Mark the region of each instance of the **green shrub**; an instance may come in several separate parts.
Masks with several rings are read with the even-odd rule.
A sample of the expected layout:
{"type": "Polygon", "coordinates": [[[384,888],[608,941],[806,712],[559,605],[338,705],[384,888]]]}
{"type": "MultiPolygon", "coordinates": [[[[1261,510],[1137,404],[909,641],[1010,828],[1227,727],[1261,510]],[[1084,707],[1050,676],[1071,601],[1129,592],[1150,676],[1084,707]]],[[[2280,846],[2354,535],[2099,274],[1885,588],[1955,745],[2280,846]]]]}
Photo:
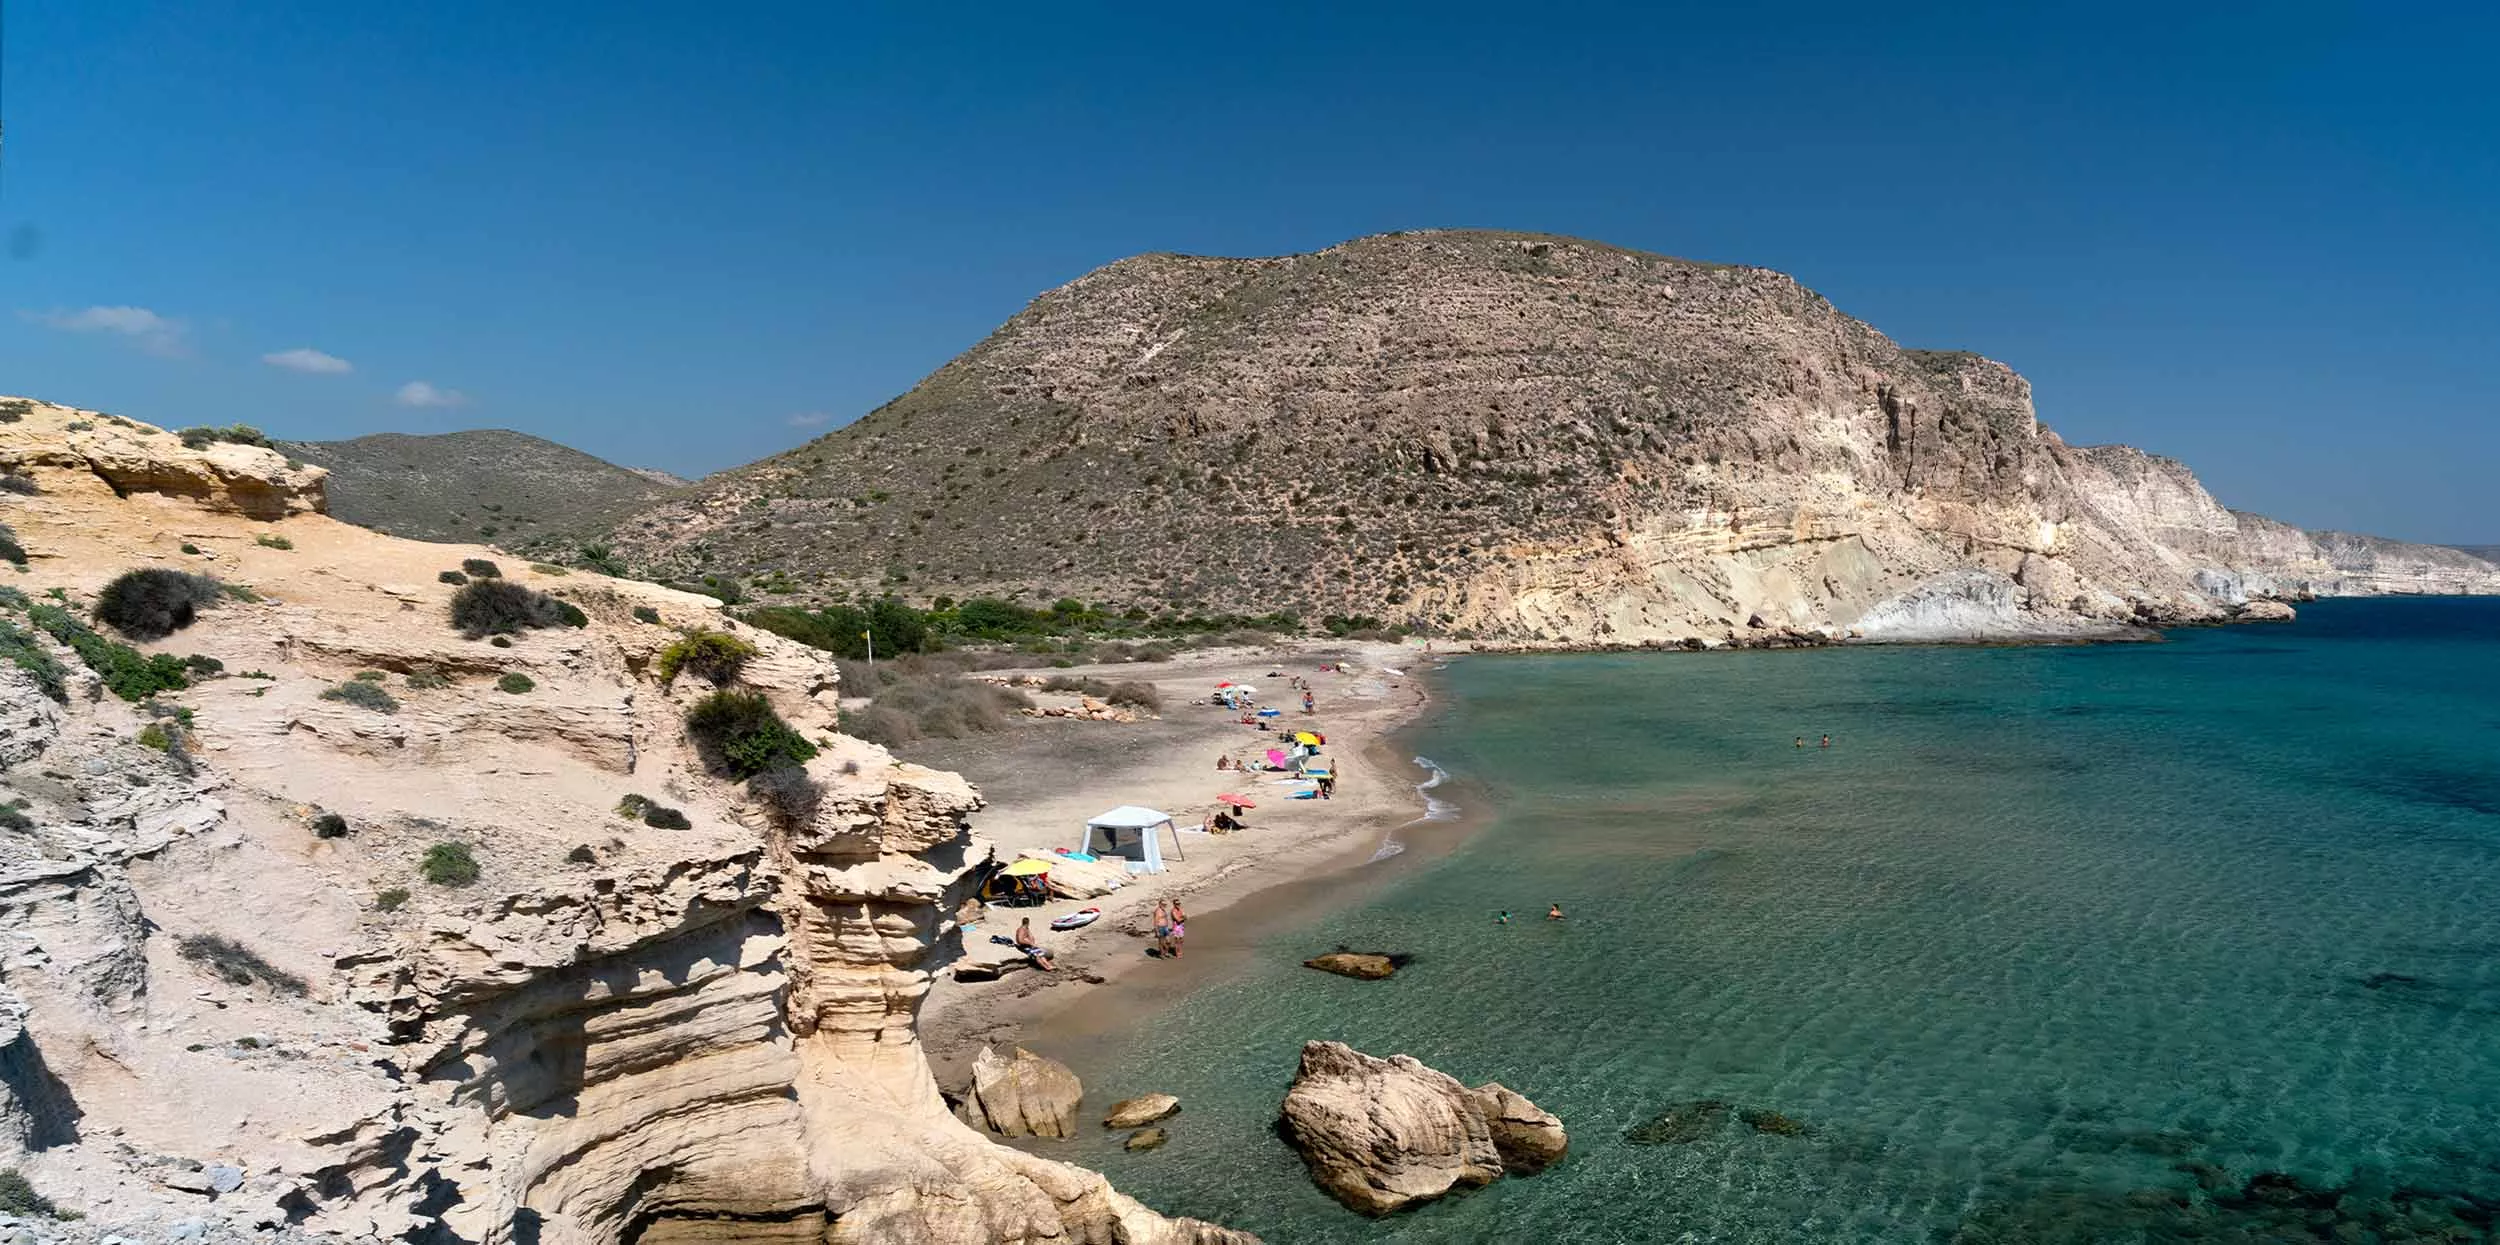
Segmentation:
{"type": "Polygon", "coordinates": [[[489,641],[492,646],[499,648],[512,648],[512,642],[508,635],[494,635],[489,641]]]}
{"type": "Polygon", "coordinates": [[[587,615],[575,605],[559,598],[549,598],[554,601],[558,620],[565,626],[579,628],[587,627],[589,621],[587,615]]]}
{"type": "Polygon", "coordinates": [[[445,570],[438,573],[438,582],[451,585],[464,585],[470,582],[469,577],[459,570],[445,570]]]}
{"type": "Polygon", "coordinates": [[[735,778],[749,778],[789,764],[800,764],[816,755],[817,748],[782,720],[762,693],[723,690],[712,693],[696,703],[686,714],[686,728],[700,755],[714,771],[735,778]]]}
{"type": "Polygon", "coordinates": [[[28,556],[26,551],[11,527],[0,522],[0,559],[22,567],[27,564],[28,556]]]}
{"type": "Polygon", "coordinates": [[[685,635],[665,647],[660,654],[658,672],[663,685],[672,684],[680,673],[690,672],[718,686],[732,681],[750,658],[758,653],[756,646],[738,637],[722,632],[699,630],[685,635]]]}
{"type": "Polygon", "coordinates": [[[195,620],[198,609],[219,603],[224,597],[223,586],[214,578],[165,568],[143,568],[124,572],[110,581],[100,593],[94,609],[95,617],[136,640],[154,640],[190,626],[195,620]]]}
{"type": "Polygon", "coordinates": [[[596,863],[597,854],[589,845],[577,845],[567,853],[566,858],[568,862],[580,864],[589,864],[596,863]]]}
{"type": "Polygon", "coordinates": [[[403,906],[411,897],[410,891],[403,887],[392,887],[378,893],[375,900],[375,907],[382,912],[393,912],[403,906]]]}
{"type": "Polygon", "coordinates": [[[642,818],[643,825],[655,828],[680,831],[690,829],[691,821],[678,809],[655,805],[646,810],[642,818]]]}
{"type": "Polygon", "coordinates": [[[386,672],[379,670],[363,670],[352,676],[355,681],[374,683],[384,683],[388,677],[386,672]]]}
{"type": "Polygon", "coordinates": [[[659,624],[662,620],[657,610],[649,606],[635,606],[632,612],[634,618],[639,622],[647,624],[659,624]]]}
{"type": "Polygon", "coordinates": [[[153,722],[144,726],[136,738],[136,742],[143,746],[162,752],[170,752],[173,746],[173,739],[163,724],[153,722]]]}
{"type": "Polygon", "coordinates": [[[530,565],[532,571],[540,574],[559,577],[569,575],[569,569],[562,566],[546,563],[534,563],[530,565]]]}
{"type": "Polygon", "coordinates": [[[503,692],[516,695],[529,693],[534,690],[535,684],[527,675],[516,672],[503,674],[497,681],[497,687],[503,692]]]}
{"type": "Polygon", "coordinates": [[[279,993],[300,998],[308,993],[307,983],[300,977],[276,967],[245,946],[221,935],[191,935],[177,939],[177,948],[184,957],[204,966],[221,979],[236,985],[266,984],[279,993]]]}
{"type": "Polygon", "coordinates": [[[334,812],[323,812],[314,817],[310,825],[317,838],[327,839],[345,837],[349,832],[349,824],[343,816],[334,812]]]}
{"type": "Polygon", "coordinates": [[[646,811],[653,806],[653,801],[639,794],[629,793],[621,799],[615,811],[620,816],[628,820],[639,820],[646,811]]]}
{"type": "Polygon", "coordinates": [[[412,690],[440,690],[453,686],[453,679],[446,673],[438,669],[426,668],[411,672],[405,676],[405,685],[412,690]]]}
{"type": "Polygon", "coordinates": [[[578,551],[583,565],[589,569],[617,578],[630,578],[629,572],[622,560],[616,557],[609,546],[602,544],[583,545],[578,551]]]}
{"type": "Polygon", "coordinates": [[[124,701],[139,702],[161,691],[180,690],[189,686],[182,659],[170,654],[144,655],[127,645],[108,640],[56,604],[37,604],[28,608],[28,619],[38,628],[72,650],[103,679],[105,686],[124,701]]]}
{"type": "Polygon", "coordinates": [[[20,589],[0,584],[0,607],[22,610],[29,608],[32,602],[20,589]]]}
{"type": "Polygon", "coordinates": [[[227,583],[222,585],[222,591],[226,597],[247,603],[258,603],[261,599],[250,585],[227,583]]]}
{"type": "Polygon", "coordinates": [[[22,832],[31,829],[34,824],[24,811],[27,806],[27,800],[20,798],[0,804],[0,830],[15,831],[22,832]]]}
{"type": "Polygon", "coordinates": [[[362,708],[386,714],[396,713],[400,703],[379,685],[371,682],[350,681],[333,687],[321,693],[321,699],[344,702],[362,708]]]}
{"type": "Polygon", "coordinates": [[[466,886],[480,878],[481,870],[468,844],[460,842],[443,842],[429,846],[419,868],[425,880],[435,885],[449,887],[466,886]]]}
{"type": "Polygon", "coordinates": [[[489,560],[473,558],[462,561],[460,569],[472,578],[495,578],[500,576],[500,570],[497,564],[489,560]]]}
{"type": "Polygon", "coordinates": [[[255,543],[260,546],[283,551],[290,551],[295,548],[290,539],[281,535],[265,533],[256,536],[255,543]]]}
{"type": "Polygon", "coordinates": [[[57,702],[66,702],[65,667],[37,642],[33,635],[4,619],[0,619],[0,654],[33,678],[43,694],[57,702]]]}
{"type": "Polygon", "coordinates": [[[492,635],[507,635],[526,630],[567,624],[566,606],[553,598],[509,581],[498,579],[481,579],[458,590],[450,605],[451,624],[471,640],[492,635]]]}
{"type": "Polygon", "coordinates": [[[202,552],[200,548],[191,542],[182,542],[179,547],[180,552],[187,555],[200,555],[202,552]]]}
{"type": "Polygon", "coordinates": [[[201,450],[211,444],[222,442],[242,444],[266,448],[274,448],[266,435],[253,426],[238,423],[227,427],[197,426],[181,430],[178,435],[185,447],[201,450]]]}
{"type": "Polygon", "coordinates": [[[40,495],[41,491],[40,487],[31,477],[15,472],[0,472],[0,491],[22,495],[40,495]]]}
{"type": "Polygon", "coordinates": [[[186,671],[194,677],[207,677],[221,674],[224,669],[223,661],[212,656],[197,653],[186,656],[183,660],[186,671]]]}
{"type": "Polygon", "coordinates": [[[0,1170],[0,1213],[23,1217],[38,1216],[57,1219],[76,1217],[64,1214],[56,1204],[36,1192],[26,1178],[15,1168],[0,1170]]]}
{"type": "Polygon", "coordinates": [[[263,670],[256,669],[242,673],[236,677],[248,679],[263,680],[274,682],[278,677],[263,670]]]}

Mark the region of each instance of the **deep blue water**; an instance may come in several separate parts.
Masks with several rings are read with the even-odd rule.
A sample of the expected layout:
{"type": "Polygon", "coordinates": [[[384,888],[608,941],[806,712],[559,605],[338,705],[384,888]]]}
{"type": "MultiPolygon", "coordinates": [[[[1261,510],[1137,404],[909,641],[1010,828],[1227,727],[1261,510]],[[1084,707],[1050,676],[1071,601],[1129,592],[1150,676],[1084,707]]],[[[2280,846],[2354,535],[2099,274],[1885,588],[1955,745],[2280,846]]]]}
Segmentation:
{"type": "Polygon", "coordinates": [[[1183,1097],[1165,1149],[1133,1156],[1094,1136],[1050,1152],[1101,1168],[1149,1204],[1262,1232],[1270,1242],[2046,1241],[2483,1239],[2500,1186],[2500,600],[2318,602],[2293,625],[2175,632],[2159,645],[1463,659],[1439,675],[1442,707],[1414,738],[1487,825],[1461,849],[1359,904],[1273,938],[1252,970],[1199,992],[1116,1042],[1073,1054],[1094,1107],[1149,1089],[1183,1097]],[[1361,1219],[1319,1194],[1272,1126],[1301,1041],[1316,1036],[1418,1057],[1472,1084],[1498,1078],[1564,1118],[1574,1147],[1562,1166],[1380,1221],[1361,1219]],[[1300,958],[1340,943],[1421,955],[1388,983],[1351,982],[1298,968],[1300,958]],[[1690,1141],[1639,1146],[1624,1135],[1676,1103],[1725,1101],[1727,1122],[1690,1141]],[[1776,1111],[1805,1126],[1797,1136],[1757,1132],[1733,1112],[1776,1111]]]}

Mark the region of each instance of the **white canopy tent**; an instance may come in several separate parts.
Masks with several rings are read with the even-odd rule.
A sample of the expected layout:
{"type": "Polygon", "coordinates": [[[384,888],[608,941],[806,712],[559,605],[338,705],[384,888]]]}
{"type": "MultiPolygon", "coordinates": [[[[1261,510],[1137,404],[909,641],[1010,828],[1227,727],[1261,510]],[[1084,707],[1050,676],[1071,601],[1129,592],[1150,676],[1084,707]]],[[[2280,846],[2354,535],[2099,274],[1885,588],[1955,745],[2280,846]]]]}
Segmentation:
{"type": "Polygon", "coordinates": [[[1153,809],[1129,805],[1114,808],[1088,820],[1085,851],[1099,858],[1120,858],[1126,860],[1131,873],[1161,873],[1164,869],[1158,834],[1170,830],[1176,856],[1181,855],[1177,829],[1170,815],[1153,809]]]}

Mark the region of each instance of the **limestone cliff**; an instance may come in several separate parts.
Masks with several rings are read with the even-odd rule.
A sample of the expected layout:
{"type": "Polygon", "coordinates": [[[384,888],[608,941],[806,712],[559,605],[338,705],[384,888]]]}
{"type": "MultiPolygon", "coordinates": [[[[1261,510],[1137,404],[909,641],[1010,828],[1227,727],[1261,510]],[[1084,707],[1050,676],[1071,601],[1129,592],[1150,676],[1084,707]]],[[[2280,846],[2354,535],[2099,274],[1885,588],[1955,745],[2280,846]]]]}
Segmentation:
{"type": "Polygon", "coordinates": [[[793,586],[1080,598],[1152,610],[1367,615],[1478,636],[1597,643],[1712,642],[1798,630],[1889,638],[2068,634],[2134,623],[2230,618],[2251,592],[2500,591],[2500,568],[2420,547],[2250,540],[2182,466],[2120,447],[2072,449],[2036,420],[2029,385],[2008,367],[1967,353],[1905,350],[1779,272],[1682,261],[1568,238],[1459,230],[1369,237],[1307,255],[1243,260],[1152,254],[1118,262],[1044,294],[977,346],[855,425],[673,496],[606,533],[630,558],[670,575],[782,573],[793,586]]]}
{"type": "Polygon", "coordinates": [[[30,558],[0,607],[0,837],[0,1160],[94,1222],[142,1229],[202,1218],[213,1230],[468,1242],[1243,1242],[1249,1237],[1147,1211],[1091,1173],[991,1144],[948,1114],[913,1027],[932,965],[957,935],[946,916],[977,856],[964,822],[980,797],[957,777],[909,765],[838,732],[836,670],[824,655],[726,621],[707,597],[502,559],[501,575],[568,602],[583,620],[488,643],[451,629],[443,573],[493,550],[391,539],[324,516],[320,474],[248,445],[187,449],[159,430],[40,403],[0,427],[7,521],[30,558]],[[818,745],[814,799],[765,804],[707,772],[680,726],[702,680],[658,681],[658,650],[695,627],[735,631],[760,650],[737,676],[818,745]],[[125,701],[131,665],[98,646],[86,609],[108,578],[142,565],[175,567],[224,582],[228,598],[138,654],[200,655],[174,687],[125,701]],[[629,793],[683,813],[675,830],[618,811],[629,793]],[[476,862],[473,881],[445,860],[455,844],[476,862]]]}

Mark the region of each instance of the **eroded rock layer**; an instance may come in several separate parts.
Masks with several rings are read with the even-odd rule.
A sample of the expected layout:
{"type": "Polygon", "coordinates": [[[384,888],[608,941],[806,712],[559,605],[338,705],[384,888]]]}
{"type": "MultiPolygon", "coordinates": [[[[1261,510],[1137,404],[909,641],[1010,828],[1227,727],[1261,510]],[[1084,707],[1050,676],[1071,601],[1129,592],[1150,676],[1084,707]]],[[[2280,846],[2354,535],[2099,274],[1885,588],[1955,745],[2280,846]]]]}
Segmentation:
{"type": "Polygon", "coordinates": [[[396,541],[323,516],[319,473],[249,445],[185,448],[170,434],[94,413],[30,403],[0,429],[0,470],[20,478],[5,515],[30,561],[0,605],[0,798],[23,823],[0,838],[0,1156],[59,1204],[143,1233],[200,1218],[218,1232],[268,1228],[354,1237],[584,1245],[620,1241],[1241,1243],[1250,1237],[1153,1214],[1088,1172],[996,1146],[951,1117],[930,1075],[914,1021],[976,853],[964,820],[980,801],[969,785],[839,734],[837,672],[825,655],[727,621],[709,598],[517,561],[483,548],[396,541]],[[734,631],[758,650],[735,676],[816,745],[804,799],[764,800],[709,773],[680,724],[708,683],[655,677],[660,649],[697,629],[734,631]],[[172,566],[226,585],[192,625],[116,658],[88,609],[107,579],[136,566],[172,566]],[[469,641],[448,625],[449,570],[500,557],[500,576],[569,603],[583,622],[469,641]],[[200,658],[171,686],[130,682],[153,655],[200,658]]]}

